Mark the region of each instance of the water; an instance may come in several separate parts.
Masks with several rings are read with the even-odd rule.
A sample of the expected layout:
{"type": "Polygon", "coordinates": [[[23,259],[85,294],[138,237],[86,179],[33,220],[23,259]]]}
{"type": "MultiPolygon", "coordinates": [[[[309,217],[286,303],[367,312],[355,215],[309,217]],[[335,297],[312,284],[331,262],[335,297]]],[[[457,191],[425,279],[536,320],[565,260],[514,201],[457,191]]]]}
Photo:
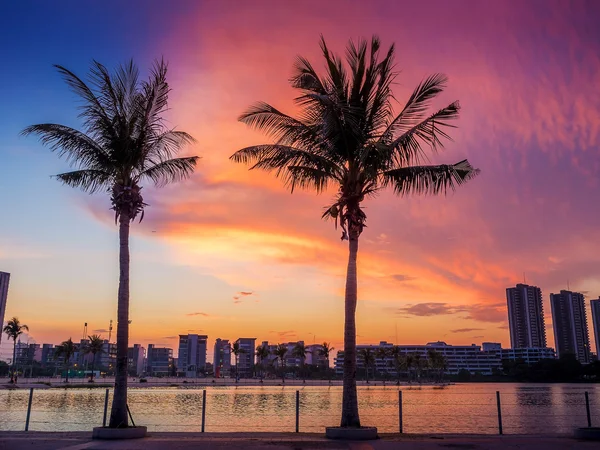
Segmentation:
{"type": "MultiPolygon", "coordinates": [[[[574,427],[587,425],[584,391],[589,392],[593,425],[600,426],[600,385],[568,384],[500,384],[474,383],[454,385],[440,388],[430,386],[416,387],[402,387],[403,399],[404,433],[465,433],[494,434],[498,432],[498,423],[495,391],[501,392],[504,434],[550,434],[571,433],[574,427]]],[[[287,386],[207,387],[206,432],[244,431],[258,432],[275,431],[295,432],[295,390],[300,389],[300,432],[322,432],[326,426],[339,426],[342,392],[341,387],[314,386],[298,387],[287,386]]],[[[147,425],[150,431],[200,431],[202,411],[202,388],[131,388],[129,392],[129,405],[137,425],[147,425]]],[[[102,424],[105,389],[39,389],[34,392],[30,430],[41,431],[85,431],[102,424]]],[[[377,426],[380,432],[398,432],[398,391],[396,386],[360,386],[359,391],[359,406],[362,424],[377,426]]],[[[24,430],[29,390],[0,391],[0,430],[24,430]]]]}

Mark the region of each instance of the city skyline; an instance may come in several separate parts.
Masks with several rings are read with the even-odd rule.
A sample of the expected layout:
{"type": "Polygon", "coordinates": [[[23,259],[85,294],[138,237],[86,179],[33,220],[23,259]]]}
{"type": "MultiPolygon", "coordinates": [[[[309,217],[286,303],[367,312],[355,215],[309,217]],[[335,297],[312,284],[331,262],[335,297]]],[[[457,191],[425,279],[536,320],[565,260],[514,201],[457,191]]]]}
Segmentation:
{"type": "MultiPolygon", "coordinates": [[[[50,65],[58,62],[84,75],[93,57],[111,67],[133,56],[143,69],[162,54],[171,62],[172,124],[190,132],[199,142],[188,151],[204,157],[191,181],[158,192],[147,187],[149,207],[143,222],[132,226],[132,274],[131,343],[167,345],[176,350],[178,333],[196,333],[211,336],[262,336],[274,342],[304,338],[307,343],[329,341],[341,346],[343,274],[346,258],[337,230],[319,218],[330,195],[288,194],[276,179],[249,173],[226,160],[233,151],[264,139],[235,120],[252,101],[264,99],[292,110],[288,78],[297,53],[315,59],[319,33],[324,30],[334,49],[340,49],[349,37],[371,35],[375,25],[385,44],[397,43],[401,75],[394,90],[399,101],[405,100],[408,89],[433,72],[446,72],[451,80],[443,100],[461,100],[463,109],[453,141],[439,157],[442,163],[466,156],[483,171],[481,177],[448,198],[398,199],[384,193],[377,202],[366,202],[370,219],[361,243],[358,342],[399,341],[416,344],[440,339],[461,345],[488,340],[509,345],[504,289],[525,275],[545,292],[558,292],[569,281],[572,290],[596,296],[600,291],[597,215],[588,200],[597,193],[600,168],[595,155],[600,98],[587,90],[600,66],[592,18],[598,15],[597,5],[547,8],[531,3],[505,2],[484,8],[472,2],[438,3],[427,23],[414,22],[399,31],[391,17],[415,16],[417,6],[405,3],[370,9],[356,1],[347,3],[344,25],[321,17],[317,20],[304,8],[284,10],[275,3],[253,11],[242,6],[226,13],[220,6],[182,2],[177,11],[155,5],[140,13],[143,17],[129,28],[132,10],[125,5],[110,37],[102,25],[108,12],[96,5],[89,6],[94,23],[69,20],[85,7],[66,3],[24,12],[19,5],[11,5],[16,14],[28,14],[28,25],[13,23],[5,13],[0,22],[15,43],[7,51],[7,99],[0,107],[0,202],[10,218],[0,222],[0,269],[12,275],[5,319],[15,315],[29,325],[35,342],[57,342],[79,335],[84,322],[106,338],[109,320],[116,320],[116,252],[113,219],[106,199],[71,191],[48,177],[67,166],[33,140],[17,136],[27,124],[49,120],[78,126],[76,103],[50,65]],[[222,30],[223,21],[240,25],[233,36],[222,30]],[[247,72],[268,74],[248,82],[247,72]],[[280,18],[272,28],[266,10],[280,18]],[[161,21],[160,33],[144,25],[161,21]],[[440,45],[441,37],[453,37],[453,44],[440,45]],[[559,30],[562,45],[556,45],[553,30],[559,30]],[[33,45],[43,34],[47,47],[33,45]],[[74,50],[64,55],[65,42],[74,50]],[[242,24],[253,21],[252,31],[242,24]]],[[[549,298],[544,296],[546,324],[551,325],[549,298]]],[[[548,345],[554,348],[554,338],[548,332],[548,345]]]]}

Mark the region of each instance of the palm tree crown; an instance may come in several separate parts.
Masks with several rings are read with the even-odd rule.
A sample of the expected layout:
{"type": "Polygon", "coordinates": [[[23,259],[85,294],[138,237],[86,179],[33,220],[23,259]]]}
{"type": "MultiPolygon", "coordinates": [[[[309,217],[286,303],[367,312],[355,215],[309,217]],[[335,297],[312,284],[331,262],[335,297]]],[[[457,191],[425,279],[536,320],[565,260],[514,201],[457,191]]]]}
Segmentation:
{"type": "Polygon", "coordinates": [[[15,342],[25,331],[29,331],[29,327],[25,324],[21,324],[17,317],[12,317],[3,328],[3,332],[11,339],[15,342]]]}

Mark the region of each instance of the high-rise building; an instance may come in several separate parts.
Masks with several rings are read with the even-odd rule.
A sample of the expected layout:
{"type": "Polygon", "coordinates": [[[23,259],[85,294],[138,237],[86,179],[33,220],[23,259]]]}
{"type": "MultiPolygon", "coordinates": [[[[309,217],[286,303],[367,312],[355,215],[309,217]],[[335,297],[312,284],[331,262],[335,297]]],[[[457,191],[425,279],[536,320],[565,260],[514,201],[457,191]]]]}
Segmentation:
{"type": "Polygon", "coordinates": [[[167,376],[171,375],[171,366],[173,362],[173,351],[171,348],[161,347],[157,347],[153,344],[149,344],[147,350],[146,368],[145,372],[151,376],[167,376]]]}
{"type": "Polygon", "coordinates": [[[590,355],[589,336],[585,303],[583,294],[569,291],[561,290],[559,294],[550,294],[550,298],[552,313],[556,350],[559,358],[567,354],[573,354],[581,364],[586,364],[590,362],[590,355]]]}
{"type": "Polygon", "coordinates": [[[513,348],[545,348],[547,345],[541,288],[535,286],[531,286],[524,284],[517,284],[516,287],[506,288],[511,346],[513,348]]]}
{"type": "Polygon", "coordinates": [[[239,377],[245,377],[247,378],[252,377],[254,369],[255,355],[255,348],[256,338],[238,338],[235,342],[239,344],[240,352],[237,358],[237,365],[236,370],[239,377]]]}
{"type": "MultiPolygon", "coordinates": [[[[4,325],[4,318],[7,300],[9,283],[10,278],[10,274],[5,272],[0,272],[0,330],[4,325]]],[[[2,340],[2,332],[0,332],[0,343],[2,340]]]]}
{"type": "Polygon", "coordinates": [[[187,377],[197,377],[199,373],[204,371],[206,362],[207,348],[207,342],[208,336],[205,335],[189,334],[187,335],[179,335],[179,345],[177,361],[177,368],[179,373],[183,373],[187,377]]]}
{"type": "Polygon", "coordinates": [[[600,361],[600,298],[598,299],[591,300],[592,322],[594,330],[595,341],[596,351],[596,355],[600,361]]]}
{"type": "Polygon", "coordinates": [[[143,375],[144,367],[144,360],[146,356],[146,349],[139,344],[134,344],[134,346],[128,348],[128,371],[130,375],[139,376],[143,375]]]}
{"type": "Polygon", "coordinates": [[[214,376],[218,378],[225,375],[229,375],[231,370],[231,350],[229,340],[217,338],[214,345],[213,368],[214,376]]]}

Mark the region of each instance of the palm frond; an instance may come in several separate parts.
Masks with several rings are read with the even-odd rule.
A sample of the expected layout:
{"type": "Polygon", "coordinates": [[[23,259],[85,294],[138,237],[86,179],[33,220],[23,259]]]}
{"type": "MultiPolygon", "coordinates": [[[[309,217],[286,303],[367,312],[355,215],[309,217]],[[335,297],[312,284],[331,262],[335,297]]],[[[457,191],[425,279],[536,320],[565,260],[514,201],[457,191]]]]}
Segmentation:
{"type": "Polygon", "coordinates": [[[331,182],[335,181],[335,178],[329,173],[323,170],[316,168],[304,166],[287,166],[287,172],[283,176],[284,184],[290,188],[292,193],[296,187],[307,190],[313,190],[318,193],[320,193],[326,190],[331,182]]]}
{"type": "Polygon", "coordinates": [[[382,183],[386,186],[391,185],[396,193],[401,195],[416,194],[429,194],[434,195],[447,192],[448,188],[455,190],[457,186],[462,185],[479,174],[479,170],[472,167],[468,160],[464,160],[452,165],[413,166],[401,168],[388,171],[382,173],[382,183]]]}
{"type": "Polygon", "coordinates": [[[158,134],[154,134],[146,138],[147,143],[144,148],[145,154],[143,158],[141,158],[142,162],[149,158],[163,160],[174,158],[179,151],[186,145],[195,143],[197,141],[189,134],[183,131],[169,130],[158,134]]]}
{"type": "Polygon", "coordinates": [[[423,119],[424,115],[429,108],[431,100],[446,88],[447,78],[444,74],[437,73],[428,77],[417,86],[410,97],[402,110],[390,123],[380,139],[384,142],[389,142],[398,132],[403,133],[415,127],[423,119]]]}
{"type": "Polygon", "coordinates": [[[170,183],[180,181],[187,178],[192,174],[197,163],[198,157],[184,157],[180,158],[175,158],[159,162],[140,172],[139,177],[140,179],[144,177],[151,179],[157,186],[163,186],[170,183]]]}
{"type": "Polygon", "coordinates": [[[20,133],[25,136],[33,134],[38,135],[41,143],[48,146],[52,151],[56,151],[60,157],[65,157],[66,161],[72,166],[89,167],[108,170],[112,164],[108,155],[93,139],[81,132],[72,128],[66,126],[55,124],[38,124],[27,127],[20,133]]]}
{"type": "Polygon", "coordinates": [[[96,192],[102,188],[108,188],[113,178],[111,173],[105,171],[93,169],[83,169],[81,170],[73,171],[53,176],[63,183],[71,187],[79,188],[91,194],[92,193],[96,192]]]}
{"type": "Polygon", "coordinates": [[[459,102],[454,102],[446,107],[439,110],[411,128],[399,136],[390,143],[390,148],[394,150],[394,157],[395,161],[398,166],[407,166],[413,163],[418,163],[423,159],[427,159],[422,147],[423,144],[428,145],[434,152],[443,147],[443,143],[442,139],[451,140],[451,137],[443,130],[446,128],[454,128],[455,126],[448,122],[458,118],[460,109],[459,102]]]}

